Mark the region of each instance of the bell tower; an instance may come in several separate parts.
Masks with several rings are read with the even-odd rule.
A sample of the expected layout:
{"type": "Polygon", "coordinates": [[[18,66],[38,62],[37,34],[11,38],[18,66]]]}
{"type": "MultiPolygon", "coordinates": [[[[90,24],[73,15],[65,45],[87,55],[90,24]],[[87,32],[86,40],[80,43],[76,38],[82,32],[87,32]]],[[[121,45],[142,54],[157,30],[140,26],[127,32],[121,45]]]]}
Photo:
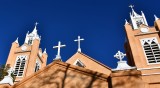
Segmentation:
{"type": "Polygon", "coordinates": [[[148,26],[148,24],[145,17],[144,13],[141,11],[141,15],[137,14],[134,10],[133,7],[135,6],[131,5],[128,7],[131,7],[132,11],[130,14],[131,22],[132,26],[134,30],[139,29],[140,25],[143,24],[147,26],[148,26]]]}
{"type": "Polygon", "coordinates": [[[150,68],[160,66],[160,39],[159,35],[160,25],[160,21],[155,15],[155,25],[153,26],[148,26],[146,19],[143,13],[141,14],[143,15],[139,15],[134,11],[133,6],[130,6],[132,10],[132,14],[130,14],[130,17],[131,19],[130,23],[126,21],[125,28],[127,39],[126,44],[125,42],[125,47],[129,63],[132,66],[136,66],[138,68],[150,68]]]}
{"type": "Polygon", "coordinates": [[[46,66],[47,60],[48,54],[47,56],[46,49],[42,52],[42,50],[43,49],[39,48],[40,42],[41,39],[37,33],[37,24],[39,23],[36,23],[34,28],[32,32],[30,34],[29,31],[26,35],[25,41],[23,45],[20,46],[18,42],[18,37],[15,42],[13,42],[11,47],[9,55],[7,60],[6,65],[10,65],[10,67],[14,68],[14,76],[16,77],[15,81],[17,82],[30,75],[34,73],[40,69],[46,66]]]}
{"type": "Polygon", "coordinates": [[[131,21],[129,22],[128,23],[126,19],[126,21],[125,26],[124,24],[126,35],[126,40],[125,45],[126,55],[128,59],[129,64],[130,66],[134,66],[141,72],[142,80],[146,83],[148,83],[149,87],[150,88],[155,88],[158,86],[160,86],[158,83],[160,83],[159,78],[160,80],[160,19],[155,16],[154,26],[148,26],[147,22],[143,13],[142,16],[138,16],[134,10],[133,7],[131,7],[132,9],[131,21]],[[137,16],[139,18],[134,17],[134,20],[133,18],[133,14],[137,15],[137,16]],[[141,21],[138,21],[139,20],[141,21]]]}

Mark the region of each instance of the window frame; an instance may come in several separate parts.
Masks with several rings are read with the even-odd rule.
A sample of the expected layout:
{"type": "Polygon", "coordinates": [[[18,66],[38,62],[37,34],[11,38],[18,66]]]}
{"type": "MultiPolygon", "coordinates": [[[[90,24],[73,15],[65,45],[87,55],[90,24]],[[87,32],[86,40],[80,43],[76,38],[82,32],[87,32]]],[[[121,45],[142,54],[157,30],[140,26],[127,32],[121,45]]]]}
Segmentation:
{"type": "Polygon", "coordinates": [[[156,37],[149,37],[151,38],[146,38],[140,39],[140,40],[144,54],[145,58],[147,62],[147,65],[160,64],[160,62],[157,62],[157,59],[154,53],[155,53],[152,48],[151,45],[152,41],[154,41],[157,45],[159,49],[160,52],[160,43],[159,45],[158,41],[156,37]],[[152,53],[155,60],[155,62],[151,63],[149,63],[149,60],[148,60],[146,52],[144,48],[144,43],[146,42],[148,43],[151,48],[152,53]],[[147,42],[149,40],[151,42],[147,42]]]}
{"type": "MultiPolygon", "coordinates": [[[[16,77],[23,77],[24,75],[24,73],[25,71],[28,58],[28,56],[26,55],[17,55],[14,66],[14,71],[15,73],[16,68],[15,70],[17,63],[17,61],[20,59],[20,65],[18,70],[18,74],[17,72],[16,77]],[[23,59],[19,58],[20,57],[25,57],[25,63],[22,76],[18,76],[19,74],[19,72],[22,61],[24,58],[23,59]]],[[[13,72],[14,77],[15,75],[13,72]]]]}
{"type": "Polygon", "coordinates": [[[74,62],[73,66],[74,65],[77,66],[79,65],[75,64],[78,62],[83,66],[79,66],[80,67],[84,66],[83,67],[83,68],[86,67],[83,62],[78,59],[74,62]]]}
{"type": "Polygon", "coordinates": [[[37,62],[39,66],[39,70],[40,70],[41,66],[41,62],[40,61],[36,59],[36,62],[34,72],[37,72],[38,70],[36,70],[37,62]]]}

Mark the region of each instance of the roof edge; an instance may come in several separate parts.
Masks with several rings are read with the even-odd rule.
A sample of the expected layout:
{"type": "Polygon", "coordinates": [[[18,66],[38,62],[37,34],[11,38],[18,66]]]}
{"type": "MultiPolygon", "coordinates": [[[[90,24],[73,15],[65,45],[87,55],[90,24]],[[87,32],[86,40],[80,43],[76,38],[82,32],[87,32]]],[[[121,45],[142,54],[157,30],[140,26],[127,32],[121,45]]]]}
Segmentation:
{"type": "Polygon", "coordinates": [[[87,55],[81,52],[76,52],[88,58],[101,65],[109,69],[110,71],[111,69],[111,68],[105,65],[98,61],[87,55]]]}

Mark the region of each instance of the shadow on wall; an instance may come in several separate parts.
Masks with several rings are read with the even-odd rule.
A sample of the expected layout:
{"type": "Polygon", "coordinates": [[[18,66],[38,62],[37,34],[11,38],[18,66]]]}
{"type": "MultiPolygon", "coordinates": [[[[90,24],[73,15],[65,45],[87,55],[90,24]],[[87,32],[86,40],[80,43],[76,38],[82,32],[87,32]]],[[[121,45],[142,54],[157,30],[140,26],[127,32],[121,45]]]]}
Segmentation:
{"type": "Polygon", "coordinates": [[[112,72],[112,76],[111,80],[112,84],[111,84],[113,88],[148,88],[146,87],[147,85],[147,84],[143,82],[141,75],[141,72],[136,70],[136,69],[132,70],[121,71],[113,73],[112,72]]]}
{"type": "Polygon", "coordinates": [[[107,78],[106,80],[104,80],[97,78],[97,72],[96,72],[93,74],[92,75],[84,72],[79,71],[81,70],[77,70],[70,68],[69,69],[70,65],[68,63],[67,66],[61,66],[57,65],[56,67],[54,66],[53,66],[50,68],[45,70],[45,72],[41,73],[36,76],[31,79],[33,80],[29,80],[19,85],[12,87],[15,88],[108,88],[107,78]]]}

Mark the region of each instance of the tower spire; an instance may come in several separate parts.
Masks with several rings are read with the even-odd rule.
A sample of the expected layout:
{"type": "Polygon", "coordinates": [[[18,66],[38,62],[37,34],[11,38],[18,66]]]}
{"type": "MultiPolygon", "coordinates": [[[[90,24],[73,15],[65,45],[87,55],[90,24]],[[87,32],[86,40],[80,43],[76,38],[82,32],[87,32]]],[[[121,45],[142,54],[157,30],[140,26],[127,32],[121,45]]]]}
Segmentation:
{"type": "Polygon", "coordinates": [[[134,17],[140,16],[140,15],[136,13],[134,9],[133,10],[134,5],[129,5],[129,7],[130,7],[132,11],[131,15],[134,17]]]}
{"type": "Polygon", "coordinates": [[[130,12],[131,24],[134,30],[136,29],[140,29],[139,28],[141,25],[142,24],[146,25],[147,27],[148,25],[147,21],[143,12],[141,10],[141,15],[137,14],[134,10],[133,7],[135,6],[133,5],[128,6],[132,9],[132,10],[131,14],[130,12]]]}
{"type": "Polygon", "coordinates": [[[128,6],[132,9],[132,15],[136,16],[138,14],[134,11],[133,7],[135,6],[133,5],[128,6]]]}
{"type": "Polygon", "coordinates": [[[35,24],[34,31],[33,29],[32,33],[37,33],[37,25],[40,23],[36,22],[35,24]]]}
{"type": "Polygon", "coordinates": [[[40,37],[37,32],[37,25],[40,23],[36,22],[35,25],[35,26],[32,32],[31,33],[27,32],[25,42],[26,43],[30,45],[32,45],[34,39],[42,40],[40,38],[40,37]]]}

